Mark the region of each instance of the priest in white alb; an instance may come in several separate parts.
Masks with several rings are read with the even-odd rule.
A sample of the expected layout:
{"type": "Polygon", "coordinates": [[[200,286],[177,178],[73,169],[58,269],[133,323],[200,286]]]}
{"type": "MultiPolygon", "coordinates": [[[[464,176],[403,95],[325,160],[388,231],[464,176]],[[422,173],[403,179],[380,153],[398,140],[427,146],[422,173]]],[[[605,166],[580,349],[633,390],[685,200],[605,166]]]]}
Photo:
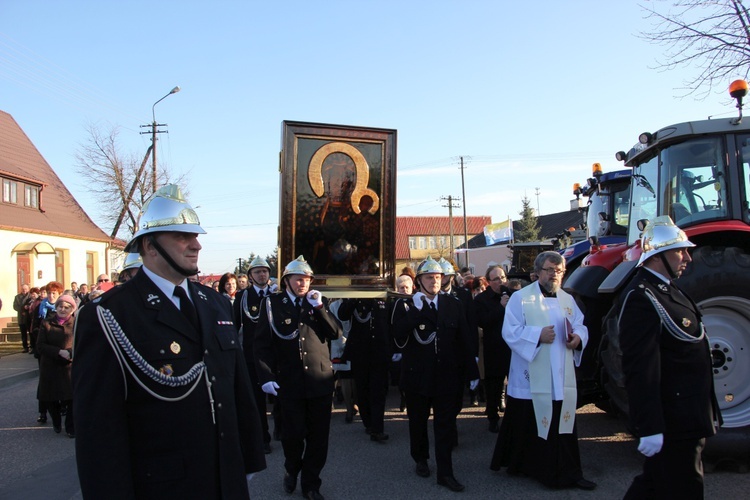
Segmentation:
{"type": "Polygon", "coordinates": [[[572,297],[560,288],[565,269],[565,261],[558,252],[541,252],[535,260],[534,269],[539,279],[512,295],[506,307],[502,335],[512,352],[507,391],[506,406],[490,468],[497,471],[506,466],[510,475],[527,475],[552,488],[576,488],[592,491],[597,485],[584,478],[582,473],[575,418],[577,396],[575,366],[580,364],[582,352],[588,342],[588,330],[583,324],[583,315],[572,297]]]}

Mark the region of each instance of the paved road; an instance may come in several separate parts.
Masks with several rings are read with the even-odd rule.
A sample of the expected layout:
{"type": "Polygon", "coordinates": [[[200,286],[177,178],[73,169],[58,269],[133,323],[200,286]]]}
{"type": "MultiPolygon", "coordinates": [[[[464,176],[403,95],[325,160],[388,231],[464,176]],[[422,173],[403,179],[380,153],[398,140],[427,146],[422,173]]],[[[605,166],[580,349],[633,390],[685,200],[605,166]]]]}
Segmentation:
{"type": "MultiPolygon", "coordinates": [[[[579,410],[578,419],[584,475],[600,485],[593,493],[575,490],[551,491],[530,480],[490,471],[488,466],[496,435],[489,433],[481,409],[469,408],[462,412],[459,424],[460,444],[454,454],[455,475],[468,487],[458,498],[521,498],[526,499],[621,498],[632,478],[640,470],[641,458],[636,451],[634,442],[625,432],[621,422],[608,416],[591,405],[579,410]]],[[[43,426],[36,424],[36,378],[25,378],[0,387],[0,498],[6,500],[64,500],[81,498],[77,482],[73,440],[53,432],[50,424],[43,426]]],[[[344,410],[339,406],[334,412],[328,463],[322,474],[323,484],[321,491],[328,499],[349,499],[372,498],[409,499],[428,496],[434,499],[456,498],[456,494],[436,485],[434,476],[428,479],[417,477],[409,454],[406,415],[396,411],[388,411],[385,431],[392,437],[384,446],[370,441],[358,419],[352,424],[344,424],[344,410]]],[[[273,442],[273,454],[267,456],[269,468],[253,477],[250,487],[253,498],[268,499],[299,498],[299,490],[292,496],[282,493],[283,456],[279,442],[273,442]]],[[[750,475],[724,471],[706,475],[706,498],[744,498],[750,488],[750,475]]],[[[395,410],[396,400],[392,390],[388,408],[395,410]]]]}

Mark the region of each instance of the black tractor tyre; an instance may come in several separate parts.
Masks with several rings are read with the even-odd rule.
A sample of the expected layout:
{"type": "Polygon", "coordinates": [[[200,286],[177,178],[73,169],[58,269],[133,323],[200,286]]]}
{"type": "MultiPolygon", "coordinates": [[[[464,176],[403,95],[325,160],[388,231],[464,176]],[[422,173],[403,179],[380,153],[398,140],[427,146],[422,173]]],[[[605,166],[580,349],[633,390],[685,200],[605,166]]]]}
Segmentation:
{"type": "Polygon", "coordinates": [[[705,246],[696,248],[692,255],[693,261],[676,283],[683,291],[697,303],[702,314],[712,355],[714,376],[714,387],[724,422],[722,427],[716,435],[708,439],[704,453],[704,460],[714,464],[735,462],[736,469],[747,470],[750,459],[750,255],[744,250],[736,247],[718,248],[705,246]]]}

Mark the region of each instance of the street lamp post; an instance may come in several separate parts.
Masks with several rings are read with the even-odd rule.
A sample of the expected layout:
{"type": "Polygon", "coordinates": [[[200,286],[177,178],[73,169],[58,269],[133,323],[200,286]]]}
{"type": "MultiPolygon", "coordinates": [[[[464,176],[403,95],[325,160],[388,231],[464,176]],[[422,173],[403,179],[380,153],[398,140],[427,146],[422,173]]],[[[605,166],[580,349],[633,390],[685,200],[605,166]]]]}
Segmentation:
{"type": "Polygon", "coordinates": [[[151,125],[152,145],[152,184],[153,192],[155,193],[157,189],[157,149],[156,145],[157,137],[157,133],[163,133],[164,131],[157,130],[157,127],[162,126],[166,126],[166,124],[157,124],[155,117],[155,106],[160,102],[170,95],[178,92],[181,90],[179,86],[175,86],[171,91],[155,102],[152,106],[152,121],[151,125]]]}

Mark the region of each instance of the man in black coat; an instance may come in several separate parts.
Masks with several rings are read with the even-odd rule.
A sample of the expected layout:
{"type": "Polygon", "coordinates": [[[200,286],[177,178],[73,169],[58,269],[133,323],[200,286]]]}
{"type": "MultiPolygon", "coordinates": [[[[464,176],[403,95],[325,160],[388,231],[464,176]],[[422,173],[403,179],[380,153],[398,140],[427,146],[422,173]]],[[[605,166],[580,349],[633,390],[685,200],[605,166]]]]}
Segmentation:
{"type": "MultiPolygon", "coordinates": [[[[261,303],[264,298],[275,292],[277,287],[269,284],[270,272],[270,266],[267,261],[260,256],[256,256],[250,263],[249,269],[251,285],[237,292],[233,306],[234,322],[242,341],[242,346],[250,377],[263,431],[264,449],[265,454],[271,453],[269,425],[267,416],[266,395],[262,390],[255,367],[254,344],[255,333],[260,316],[261,303]]],[[[278,411],[274,408],[275,428],[275,434],[279,434],[280,430],[278,411]]]]}
{"type": "Polygon", "coordinates": [[[318,291],[309,289],[314,272],[301,255],[286,266],[282,275],[283,292],[266,297],[262,303],[254,344],[258,375],[263,391],[280,398],[282,419],[282,442],[285,458],[284,490],[291,494],[296,488],[297,478],[300,473],[303,497],[316,500],[323,498],[319,491],[321,484],[320,474],[327,459],[334,380],[328,341],[338,339],[342,334],[342,326],[329,310],[327,302],[318,291]]]}
{"type": "Polygon", "coordinates": [[[501,400],[505,378],[508,374],[512,352],[502,337],[502,330],[505,308],[509,300],[510,292],[506,286],[507,280],[505,272],[501,266],[490,266],[485,275],[490,286],[474,298],[478,325],[482,328],[483,334],[484,362],[484,379],[486,398],[486,413],[489,423],[489,431],[496,433],[499,429],[499,411],[504,409],[501,400]]]}
{"type": "Polygon", "coordinates": [[[701,454],[706,438],[715,433],[721,419],[714,392],[711,356],[708,341],[698,308],[672,281],[680,276],[691,261],[688,249],[695,246],[667,215],[651,221],[644,231],[639,270],[621,295],[622,306],[619,317],[620,340],[632,431],[639,440],[638,450],[646,456],[642,474],[635,478],[626,495],[625,499],[656,498],[703,498],[703,475],[701,454]]]}
{"type": "Polygon", "coordinates": [[[185,279],[196,272],[200,246],[196,236],[204,232],[193,209],[185,202],[177,186],[164,186],[145,204],[141,217],[141,228],[126,247],[126,251],[137,251],[143,256],[143,269],[132,279],[81,308],[75,332],[73,373],[74,409],[76,416],[76,458],[82,493],[85,498],[131,499],[136,498],[160,499],[167,498],[249,499],[247,476],[265,468],[260,424],[229,303],[215,292],[185,279]]]}
{"type": "MultiPolygon", "coordinates": [[[[30,316],[28,310],[24,307],[30,296],[30,288],[28,284],[23,284],[21,287],[21,292],[14,297],[13,308],[17,313],[17,319],[21,332],[23,352],[28,353],[29,349],[28,338],[30,322],[30,316]]],[[[2,302],[0,299],[0,309],[2,309],[2,302]]]]}
{"type": "Polygon", "coordinates": [[[343,321],[351,321],[351,327],[346,344],[343,361],[351,361],[352,371],[356,386],[358,408],[367,433],[372,441],[383,443],[390,437],[384,431],[384,417],[388,380],[388,370],[391,359],[391,338],[389,334],[389,311],[384,299],[345,299],[339,308],[337,315],[343,321]]]}
{"type": "Polygon", "coordinates": [[[421,291],[414,295],[412,305],[405,304],[395,311],[393,331],[397,344],[403,348],[401,385],[406,394],[410,439],[410,453],[416,464],[416,473],[423,477],[429,477],[430,471],[427,461],[429,457],[428,421],[431,407],[434,415],[435,456],[437,467],[437,483],[454,491],[461,491],[465,488],[454,476],[451,456],[456,425],[456,400],[466,382],[470,381],[472,391],[478,384],[478,368],[469,340],[469,331],[461,302],[450,295],[440,293],[443,270],[440,265],[430,257],[419,265],[416,278],[421,291]]]}

